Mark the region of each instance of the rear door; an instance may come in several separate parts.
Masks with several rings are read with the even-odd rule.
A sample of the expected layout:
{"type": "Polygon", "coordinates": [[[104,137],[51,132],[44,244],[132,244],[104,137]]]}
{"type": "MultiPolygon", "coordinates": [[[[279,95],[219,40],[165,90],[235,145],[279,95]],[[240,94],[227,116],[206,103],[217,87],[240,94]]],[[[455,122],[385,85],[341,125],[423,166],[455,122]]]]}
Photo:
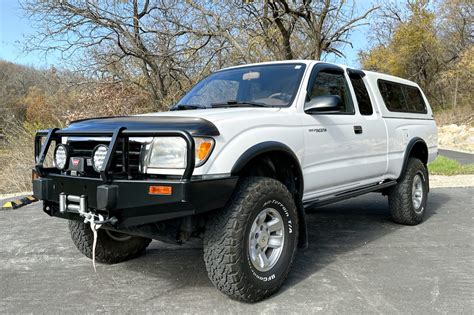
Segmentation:
{"type": "Polygon", "coordinates": [[[310,114],[304,114],[302,119],[303,123],[305,142],[304,168],[305,180],[305,200],[350,189],[378,179],[384,173],[386,166],[386,161],[380,163],[379,158],[373,158],[374,153],[383,154],[386,150],[386,132],[375,112],[370,115],[361,115],[357,107],[358,103],[351,87],[348,74],[340,67],[334,65],[321,63],[314,66],[308,85],[306,102],[308,102],[314,97],[326,95],[338,95],[343,103],[343,108],[338,112],[310,114]]]}

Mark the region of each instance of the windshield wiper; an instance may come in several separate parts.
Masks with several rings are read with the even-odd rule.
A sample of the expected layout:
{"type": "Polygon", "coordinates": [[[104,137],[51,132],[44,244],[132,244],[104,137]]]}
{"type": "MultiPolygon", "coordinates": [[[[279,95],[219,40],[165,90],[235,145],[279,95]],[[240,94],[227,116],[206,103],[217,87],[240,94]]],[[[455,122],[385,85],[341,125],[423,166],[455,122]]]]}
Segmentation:
{"type": "Polygon", "coordinates": [[[268,107],[268,105],[264,103],[249,101],[227,100],[229,101],[227,101],[215,103],[210,104],[212,108],[217,108],[236,107],[248,106],[251,107],[268,107]]]}
{"type": "Polygon", "coordinates": [[[195,104],[180,104],[173,106],[170,110],[170,111],[183,110],[201,109],[204,109],[209,108],[203,105],[195,104]]]}

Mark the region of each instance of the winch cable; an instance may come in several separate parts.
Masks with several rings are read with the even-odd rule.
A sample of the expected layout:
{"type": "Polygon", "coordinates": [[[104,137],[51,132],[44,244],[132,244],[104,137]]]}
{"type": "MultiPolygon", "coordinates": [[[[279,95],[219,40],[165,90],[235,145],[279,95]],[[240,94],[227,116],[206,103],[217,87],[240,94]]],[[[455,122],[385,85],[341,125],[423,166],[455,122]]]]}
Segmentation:
{"type": "MultiPolygon", "coordinates": [[[[96,267],[95,260],[96,250],[98,235],[97,230],[103,225],[99,224],[96,224],[93,219],[90,222],[90,226],[93,233],[93,239],[92,256],[92,260],[94,271],[97,272],[96,267]]],[[[102,215],[99,214],[99,221],[103,221],[103,219],[102,215]]]]}
{"type": "Polygon", "coordinates": [[[97,234],[98,229],[102,226],[102,224],[106,223],[112,219],[104,220],[104,217],[100,214],[95,214],[91,212],[87,212],[79,210],[79,214],[83,217],[84,217],[84,222],[85,224],[89,223],[90,225],[91,230],[93,234],[92,258],[93,267],[95,272],[97,272],[95,263],[96,249],[98,237],[98,232],[97,234]],[[96,216],[97,218],[99,220],[96,220],[96,216]]]}

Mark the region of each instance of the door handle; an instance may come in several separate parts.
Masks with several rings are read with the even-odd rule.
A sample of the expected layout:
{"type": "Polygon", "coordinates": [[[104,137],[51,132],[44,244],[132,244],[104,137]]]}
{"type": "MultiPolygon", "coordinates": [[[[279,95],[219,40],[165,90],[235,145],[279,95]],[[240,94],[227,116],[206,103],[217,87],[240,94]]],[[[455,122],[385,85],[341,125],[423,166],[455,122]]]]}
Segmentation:
{"type": "Polygon", "coordinates": [[[358,125],[354,126],[354,133],[357,134],[361,134],[363,133],[363,129],[362,126],[361,126],[358,125]]]}

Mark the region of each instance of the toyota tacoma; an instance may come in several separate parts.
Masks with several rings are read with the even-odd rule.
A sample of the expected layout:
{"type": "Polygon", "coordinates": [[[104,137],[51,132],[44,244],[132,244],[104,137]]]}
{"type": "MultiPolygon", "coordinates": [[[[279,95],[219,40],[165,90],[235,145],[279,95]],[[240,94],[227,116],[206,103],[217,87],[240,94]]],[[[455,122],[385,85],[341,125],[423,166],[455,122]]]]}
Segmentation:
{"type": "Polygon", "coordinates": [[[263,63],[233,67],[214,72],[194,86],[170,111],[125,117],[95,118],[72,122],[67,128],[37,131],[35,142],[34,195],[44,203],[43,210],[51,216],[67,219],[73,242],[84,255],[106,264],[119,263],[136,257],[143,253],[152,239],[182,243],[194,238],[202,238],[205,264],[210,280],[219,290],[233,298],[249,302],[262,300],[278,290],[287,277],[298,247],[306,247],[308,243],[305,208],[324,205],[371,192],[378,192],[388,196],[388,205],[395,223],[413,225],[422,222],[429,190],[427,164],[437,156],[437,133],[432,111],[425,95],[416,83],[393,76],[317,61],[302,60],[263,63]],[[48,163],[48,155],[54,163],[48,163]]]}

